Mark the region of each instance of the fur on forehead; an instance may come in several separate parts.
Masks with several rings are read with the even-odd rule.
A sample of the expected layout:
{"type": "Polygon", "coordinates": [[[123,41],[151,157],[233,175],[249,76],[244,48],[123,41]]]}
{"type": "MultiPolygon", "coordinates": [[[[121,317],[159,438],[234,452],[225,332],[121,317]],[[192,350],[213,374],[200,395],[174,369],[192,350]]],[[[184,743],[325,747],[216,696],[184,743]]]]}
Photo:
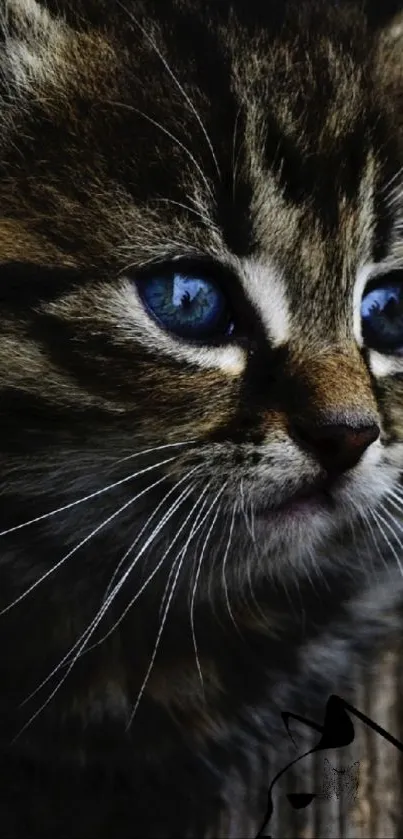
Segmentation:
{"type": "Polygon", "coordinates": [[[4,39],[4,48],[1,52],[1,71],[6,84],[13,85],[15,94],[29,91],[32,87],[58,77],[66,31],[61,19],[55,20],[43,5],[34,0],[5,0],[0,16],[1,33],[4,39]]]}
{"type": "MultiPolygon", "coordinates": [[[[290,226],[290,204],[283,213],[282,195],[273,182],[271,167],[276,160],[278,133],[283,133],[307,160],[306,173],[317,184],[335,173],[335,161],[327,159],[327,151],[337,141],[342,155],[343,136],[349,132],[349,126],[362,111],[364,100],[360,61],[366,58],[365,36],[354,37],[361,16],[354,3],[276,1],[278,22],[271,2],[268,17],[257,0],[222,3],[176,0],[162,4],[154,0],[121,3],[116,0],[4,0],[1,18],[4,48],[0,54],[0,95],[4,100],[0,141],[6,144],[17,120],[23,121],[34,100],[44,117],[72,125],[73,142],[63,142],[63,162],[53,160],[54,150],[46,148],[54,185],[50,213],[58,215],[57,225],[70,214],[71,239],[74,227],[99,232],[101,241],[93,242],[94,254],[104,241],[115,254],[119,246],[136,262],[168,256],[168,242],[180,252],[202,252],[223,257],[224,243],[239,256],[247,255],[256,244],[265,249],[267,231],[283,220],[290,226]],[[79,116],[79,98],[98,104],[109,98],[112,111],[115,99],[121,103],[119,121],[103,148],[104,124],[79,116]],[[85,212],[89,220],[83,223],[83,208],[55,195],[77,170],[89,196],[85,212]],[[154,186],[149,176],[142,192],[135,157],[151,161],[155,174],[155,194],[160,200],[162,160],[169,205],[150,206],[154,186]],[[192,40],[191,62],[182,29],[200,25],[210,47],[208,68],[202,60],[204,48],[192,40]],[[144,66],[141,49],[147,53],[149,83],[135,100],[130,76],[144,66]],[[219,158],[221,185],[215,184],[212,197],[208,190],[217,178],[203,125],[219,158]],[[187,65],[188,101],[172,77],[180,65],[180,80],[187,65]],[[91,157],[68,160],[68,153],[84,144],[93,150],[91,157]],[[316,38],[314,25],[306,30],[300,24],[304,15],[313,15],[322,37],[316,38]],[[327,96],[319,96],[324,72],[332,89],[331,108],[327,96]],[[111,144],[119,137],[119,167],[111,164],[111,144]],[[323,174],[310,164],[312,153],[322,155],[323,174]],[[235,201],[228,200],[235,178],[231,165],[237,161],[235,201]],[[305,76],[302,99],[299,90],[301,59],[305,76]],[[144,242],[137,252],[134,241],[137,229],[144,242]],[[179,212],[184,201],[191,206],[191,216],[179,212]],[[312,132],[306,120],[311,112],[316,116],[312,132]],[[190,155],[184,148],[187,136],[192,137],[190,155]],[[317,92],[320,100],[313,110],[309,104],[317,92]],[[308,62],[304,42],[313,42],[308,62]],[[173,50],[172,73],[166,66],[173,50]],[[138,28],[136,21],[144,22],[147,11],[147,26],[138,28]],[[237,143],[235,125],[244,141],[237,143]],[[123,155],[122,130],[127,130],[123,155]],[[170,37],[178,24],[178,39],[170,37]],[[189,100],[202,121],[198,123],[189,100]],[[128,142],[135,131],[136,143],[128,142]],[[251,37],[244,38],[245,26],[251,37]],[[342,60],[335,54],[343,50],[342,60]],[[110,183],[106,176],[113,170],[110,183]]],[[[42,186],[40,199],[42,215],[53,186],[42,186]]],[[[297,159],[297,181],[292,197],[298,196],[303,185],[297,159]]],[[[291,173],[284,171],[287,190],[293,189],[291,173]]],[[[29,178],[36,177],[34,153],[29,178]]],[[[33,218],[36,199],[25,213],[33,218]]],[[[42,130],[33,142],[46,143],[42,130]]],[[[18,216],[24,214],[20,190],[18,216]]],[[[5,194],[3,208],[13,198],[5,194]]],[[[22,169],[20,159],[14,171],[22,169]]]]}
{"type": "MultiPolygon", "coordinates": [[[[354,42],[349,35],[354,24],[364,26],[366,20],[358,12],[362,4],[329,0],[315,0],[308,3],[295,0],[274,0],[265,13],[257,0],[246,3],[242,0],[219,4],[197,0],[175,0],[163,4],[150,0],[128,0],[124,4],[118,0],[17,0],[3,0],[0,9],[0,29],[6,46],[3,72],[3,76],[13,72],[15,82],[23,87],[34,80],[39,81],[46,75],[51,79],[58,65],[63,64],[63,54],[71,34],[115,31],[117,21],[120,30],[135,30],[137,22],[145,18],[150,21],[174,24],[182,17],[198,19],[206,24],[213,19],[216,27],[227,26],[234,20],[250,29],[251,34],[266,29],[273,38],[298,33],[314,49],[315,43],[321,44],[317,34],[341,40],[351,48],[354,42]],[[304,22],[312,24],[304,28],[304,22]]],[[[364,38],[355,40],[354,50],[365,56],[364,38]]],[[[253,77],[253,60],[248,69],[253,77]]],[[[265,64],[260,61],[261,71],[265,64]]]]}

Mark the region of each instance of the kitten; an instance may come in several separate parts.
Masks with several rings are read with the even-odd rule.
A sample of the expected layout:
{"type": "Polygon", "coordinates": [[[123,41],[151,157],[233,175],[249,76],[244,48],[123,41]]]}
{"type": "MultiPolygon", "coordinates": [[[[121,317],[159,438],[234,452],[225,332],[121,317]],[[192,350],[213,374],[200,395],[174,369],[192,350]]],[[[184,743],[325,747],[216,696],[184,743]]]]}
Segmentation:
{"type": "MultiPolygon", "coordinates": [[[[214,0],[0,0],[2,39],[0,57],[0,258],[0,492],[0,651],[1,823],[4,837],[213,836],[228,815],[236,820],[237,800],[231,800],[231,777],[247,778],[260,754],[269,760],[283,749],[281,711],[302,712],[318,720],[332,691],[347,695],[352,664],[364,652],[374,652],[397,628],[401,589],[401,532],[403,447],[402,26],[398,3],[337,2],[333,0],[214,0]]],[[[250,812],[256,833],[261,814],[250,812]]]]}

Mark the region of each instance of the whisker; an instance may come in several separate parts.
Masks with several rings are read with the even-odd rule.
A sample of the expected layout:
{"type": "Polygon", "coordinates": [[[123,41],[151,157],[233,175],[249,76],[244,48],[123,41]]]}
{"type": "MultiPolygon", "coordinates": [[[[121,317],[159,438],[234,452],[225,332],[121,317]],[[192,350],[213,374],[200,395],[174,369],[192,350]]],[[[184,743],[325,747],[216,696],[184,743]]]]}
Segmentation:
{"type": "MultiPolygon", "coordinates": [[[[65,681],[74,665],[77,659],[79,654],[77,654],[72,662],[69,667],[65,675],[38,710],[35,712],[19,731],[15,738],[13,738],[12,743],[15,743],[22,735],[33,723],[37,717],[41,714],[54,697],[65,681]]],[[[132,719],[132,716],[129,722],[129,726],[132,719]]],[[[148,671],[151,672],[151,666],[148,671]]],[[[164,623],[165,621],[166,614],[164,617],[164,623]]],[[[86,641],[85,638],[84,645],[86,641]]]]}
{"type": "Polygon", "coordinates": [[[392,520],[393,524],[397,527],[398,531],[402,533],[403,535],[403,524],[397,520],[393,513],[389,510],[382,504],[379,505],[379,506],[383,513],[388,516],[388,518],[392,520]]]}
{"type": "Polygon", "coordinates": [[[184,559],[184,554],[180,559],[172,586],[161,621],[160,627],[154,647],[149,666],[144,679],[126,729],[129,729],[135,716],[150,676],[155,660],[168,614],[169,609],[182,567],[184,559]]]}
{"type": "Polygon", "coordinates": [[[232,192],[233,202],[235,202],[236,187],[237,171],[239,152],[235,161],[236,146],[238,125],[239,118],[242,107],[241,104],[237,112],[235,120],[234,127],[232,145],[232,171],[233,175],[232,182],[232,192]]]}
{"type": "Polygon", "coordinates": [[[159,647],[163,631],[166,621],[168,613],[184,561],[185,553],[183,550],[177,564],[177,568],[162,617],[160,626],[148,668],[142,684],[135,704],[127,726],[127,730],[129,729],[136,714],[150,676],[159,647]]]}
{"type": "Polygon", "coordinates": [[[250,517],[251,526],[252,540],[254,545],[257,546],[256,534],[255,529],[255,512],[253,503],[253,499],[251,497],[250,502],[250,511],[251,519],[250,517]]]}
{"type": "Polygon", "coordinates": [[[396,182],[399,178],[403,178],[403,167],[401,167],[387,182],[382,188],[381,191],[383,193],[390,191],[389,200],[393,200],[393,195],[403,187],[400,183],[396,184],[396,182]],[[394,188],[391,191],[391,187],[395,184],[394,188]]]}
{"type": "MultiPolygon", "coordinates": [[[[309,547],[308,551],[310,563],[313,570],[317,578],[321,583],[329,592],[331,591],[330,586],[322,569],[314,554],[313,550],[309,547]]],[[[316,591],[314,583],[308,571],[308,577],[313,590],[316,591]]],[[[307,570],[306,566],[303,567],[307,570]]],[[[304,615],[305,618],[305,612],[304,615]]]]}
{"type": "MultiPolygon", "coordinates": [[[[165,559],[183,531],[193,512],[199,504],[201,495],[198,499],[161,558],[145,582],[124,610],[118,619],[103,637],[85,651],[86,653],[103,643],[116,629],[123,620],[129,611],[161,567],[165,559]]],[[[133,569],[134,565],[140,559],[138,554],[130,567],[125,573],[109,597],[107,602],[102,607],[102,614],[98,613],[99,617],[98,624],[103,615],[133,569]]],[[[179,501],[184,500],[191,495],[195,487],[194,483],[190,488],[186,489],[181,494],[174,506],[170,508],[169,519],[179,506],[179,501]]],[[[155,533],[160,531],[163,526],[161,522],[147,541],[147,547],[154,537],[155,533]]],[[[146,549],[143,545],[142,552],[146,549]]],[[[169,516],[167,512],[165,519],[169,516]]],[[[86,640],[90,640],[88,635],[86,640]]],[[[97,628],[95,626],[93,631],[97,628]]]]}
{"type": "MultiPolygon", "coordinates": [[[[318,564],[311,549],[309,549],[308,552],[310,563],[304,562],[304,571],[311,587],[314,592],[316,591],[314,582],[311,573],[311,568],[316,571],[318,577],[319,577],[318,568],[318,564]]],[[[259,606],[259,611],[265,619],[265,623],[267,624],[267,618],[264,613],[259,606]]]]}
{"type": "MultiPolygon", "coordinates": [[[[252,545],[257,559],[259,559],[259,552],[257,548],[255,533],[249,520],[246,511],[243,480],[241,477],[240,484],[240,489],[241,507],[246,526],[247,531],[251,539],[252,545]]],[[[256,599],[253,587],[251,575],[251,565],[248,561],[246,564],[246,571],[251,598],[257,612],[263,620],[267,626],[267,618],[256,599]]]]}
{"type": "Polygon", "coordinates": [[[196,216],[207,226],[213,228],[217,231],[218,229],[215,223],[206,215],[197,210],[189,205],[179,201],[167,198],[158,198],[158,202],[180,207],[186,210],[192,214],[196,216]]]}
{"type": "Polygon", "coordinates": [[[105,613],[115,598],[143,552],[153,540],[155,536],[162,528],[166,522],[176,511],[182,502],[191,495],[195,487],[195,483],[189,488],[185,489],[170,510],[165,516],[165,521],[161,521],[141,551],[112,592],[109,596],[107,601],[103,605],[92,623],[85,633],[85,638],[81,637],[82,643],[63,680],[64,681],[80,655],[89,652],[106,641],[117,628],[155,576],[162,565],[166,557],[182,532],[199,501],[193,507],[182,526],[153,570],[117,620],[104,636],[95,643],[82,652],[86,644],[97,627],[105,613]]]}
{"type": "Polygon", "coordinates": [[[375,535],[374,528],[373,528],[371,520],[367,514],[363,510],[359,512],[362,519],[363,519],[366,525],[378,555],[381,560],[383,565],[388,569],[388,563],[383,555],[375,535]]]}
{"type": "Polygon", "coordinates": [[[236,507],[234,502],[228,538],[225,552],[222,565],[222,581],[227,609],[231,620],[238,634],[242,635],[234,617],[230,603],[228,588],[226,577],[226,569],[233,533],[235,522],[236,507]]]}
{"type": "MultiPolygon", "coordinates": [[[[170,459],[149,467],[141,471],[133,473],[101,489],[87,495],[75,501],[69,503],[25,522],[2,531],[0,531],[0,536],[4,536],[49,518],[74,507],[93,498],[98,497],[104,493],[124,484],[143,474],[147,471],[151,469],[172,461],[175,457],[170,458],[170,459]]],[[[142,451],[129,456],[129,458],[123,458],[122,461],[131,458],[151,453],[171,446],[184,445],[188,445],[185,443],[175,443],[142,451]]]]}
{"type": "Polygon", "coordinates": [[[105,103],[117,108],[121,108],[137,114],[158,128],[183,150],[198,171],[208,192],[214,201],[214,196],[210,185],[198,162],[190,150],[183,144],[179,138],[162,125],[156,120],[144,112],[132,105],[122,102],[110,100],[104,100],[105,103]]]}
{"type": "Polygon", "coordinates": [[[129,18],[139,29],[150,44],[161,61],[166,70],[184,98],[195,117],[204,135],[206,141],[209,148],[219,177],[221,177],[220,171],[217,159],[210,139],[203,122],[198,112],[193,103],[187,94],[179,80],[158,48],[154,40],[144,28],[133,14],[123,3],[118,0],[118,4],[125,11],[129,18]]]}
{"type": "Polygon", "coordinates": [[[240,484],[240,488],[241,506],[247,530],[252,542],[257,557],[259,554],[256,543],[256,538],[254,529],[253,502],[249,499],[250,519],[247,512],[247,503],[245,498],[244,487],[244,483],[241,477],[240,484]]]}
{"type": "MultiPolygon", "coordinates": [[[[121,623],[134,604],[138,599],[162,566],[164,561],[186,525],[196,505],[195,505],[177,533],[145,582],[123,611],[119,618],[102,638],[98,640],[95,644],[88,648],[87,652],[105,642],[121,623]]],[[[196,485],[192,484],[190,488],[185,489],[170,510],[165,516],[165,521],[160,523],[141,550],[141,554],[137,554],[136,558],[117,585],[102,608],[102,617],[108,607],[119,591],[136,564],[141,555],[165,524],[168,519],[174,514],[182,502],[188,498],[193,492],[196,485]]]]}
{"type": "MultiPolygon", "coordinates": [[[[79,648],[64,677],[58,684],[38,713],[48,704],[65,681],[79,657],[83,652],[85,646],[96,629],[103,617],[122,587],[143,553],[173,515],[184,500],[191,495],[195,485],[194,484],[184,490],[159,523],[119,582],[98,611],[94,618],[75,643],[56,666],[28,697],[21,703],[21,707],[31,700],[50,680],[62,667],[72,655],[78,646],[79,648]]],[[[135,596],[132,599],[118,620],[104,636],[85,650],[85,654],[100,645],[112,634],[155,575],[161,566],[168,551],[164,555],[135,596]]]]}
{"type": "Polygon", "coordinates": [[[243,478],[241,478],[240,483],[240,490],[241,508],[247,531],[251,538],[253,543],[253,538],[250,526],[250,523],[247,516],[246,509],[246,505],[244,491],[244,485],[243,478]]]}
{"type": "MultiPolygon", "coordinates": [[[[161,624],[154,647],[149,666],[141,687],[132,713],[127,728],[128,730],[135,716],[146,687],[154,663],[161,639],[163,630],[165,625],[168,613],[187,551],[189,545],[192,538],[195,534],[194,523],[191,532],[183,549],[179,553],[172,566],[178,566],[173,580],[170,593],[167,599],[165,608],[161,620],[161,624]]],[[[205,492],[204,491],[199,497],[191,512],[200,504],[200,499],[205,492]]]]}
{"type": "MultiPolygon", "coordinates": [[[[192,593],[190,608],[190,620],[193,644],[195,652],[196,662],[197,667],[202,688],[204,693],[204,683],[197,647],[194,622],[194,607],[196,592],[206,547],[218,517],[220,510],[220,506],[218,506],[212,523],[207,533],[200,555],[197,567],[192,593]]],[[[226,488],[228,482],[227,480],[223,486],[217,494],[209,508],[208,513],[209,514],[219,500],[226,488]]]]}
{"type": "MultiPolygon", "coordinates": [[[[395,539],[397,539],[396,535],[393,530],[393,529],[389,524],[378,511],[376,513],[373,509],[371,512],[373,516],[377,522],[379,530],[385,541],[395,558],[397,562],[400,571],[403,577],[403,568],[399,557],[395,549],[384,530],[382,526],[382,522],[392,534],[395,539]]],[[[397,540],[400,547],[401,547],[399,540],[397,540]]]]}
{"type": "Polygon", "coordinates": [[[195,442],[195,439],[188,439],[190,440],[166,444],[149,449],[136,453],[136,452],[115,461],[114,465],[116,465],[141,455],[153,453],[157,451],[163,450],[168,448],[188,446],[195,442]]]}
{"type": "MultiPolygon", "coordinates": [[[[159,479],[159,480],[147,487],[129,500],[99,525],[87,536],[82,540],[60,560],[46,572],[11,603],[0,611],[0,617],[10,610],[23,600],[34,590],[57,570],[92,538],[126,509],[136,501],[161,483],[166,480],[166,475],[159,479]]],[[[175,458],[171,458],[153,466],[149,467],[136,474],[144,474],[150,470],[158,468],[174,459],[175,458]]]]}
{"type": "MultiPolygon", "coordinates": [[[[402,199],[403,191],[403,186],[401,182],[392,189],[387,197],[387,200],[390,206],[392,206],[400,203],[402,199]]],[[[401,228],[401,221],[399,218],[397,221],[397,229],[401,228]]]]}
{"type": "Polygon", "coordinates": [[[114,582],[122,566],[127,558],[141,538],[143,534],[160,509],[166,502],[171,495],[186,481],[188,481],[192,474],[201,469],[203,465],[199,464],[183,476],[170,490],[159,503],[155,509],[148,518],[134,541],[119,562],[109,582],[103,598],[104,602],[107,599],[114,582]]]}
{"type": "MultiPolygon", "coordinates": [[[[200,505],[199,509],[192,525],[186,544],[182,550],[185,552],[193,536],[197,534],[203,525],[208,515],[207,512],[200,522],[203,511],[205,508],[207,502],[205,499],[201,505],[202,498],[207,494],[210,486],[210,481],[201,493],[200,493],[196,502],[189,515],[184,523],[185,526],[195,509],[200,505]]],[[[166,588],[159,608],[159,614],[161,615],[164,607],[165,599],[171,578],[174,572],[175,564],[173,562],[170,572],[168,576],[166,588]]]]}
{"type": "MultiPolygon", "coordinates": [[[[350,521],[349,524],[355,549],[355,556],[359,561],[362,570],[365,576],[367,576],[369,569],[374,578],[379,576],[377,567],[374,561],[372,549],[368,546],[368,542],[366,536],[366,532],[364,531],[366,547],[367,548],[365,556],[365,564],[362,555],[362,551],[357,543],[355,528],[357,521],[350,521]],[[371,568],[368,569],[368,563],[370,563],[371,568]]],[[[371,533],[371,523],[366,514],[363,510],[359,511],[358,520],[360,519],[360,513],[362,521],[371,533]]]]}
{"type": "Polygon", "coordinates": [[[387,497],[391,504],[392,503],[389,499],[394,498],[395,500],[395,504],[398,508],[399,510],[403,512],[403,491],[400,495],[397,491],[389,490],[387,494],[387,497]]]}

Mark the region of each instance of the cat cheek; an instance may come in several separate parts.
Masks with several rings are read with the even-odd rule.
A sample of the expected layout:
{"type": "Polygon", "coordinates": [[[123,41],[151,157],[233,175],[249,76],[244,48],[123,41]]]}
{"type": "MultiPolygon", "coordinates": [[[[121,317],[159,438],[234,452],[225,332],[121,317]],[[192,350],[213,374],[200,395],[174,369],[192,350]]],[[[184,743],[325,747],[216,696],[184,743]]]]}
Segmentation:
{"type": "Polygon", "coordinates": [[[392,356],[384,355],[372,349],[369,354],[369,364],[372,374],[377,378],[383,378],[395,375],[403,375],[403,358],[398,356],[392,356]]]}

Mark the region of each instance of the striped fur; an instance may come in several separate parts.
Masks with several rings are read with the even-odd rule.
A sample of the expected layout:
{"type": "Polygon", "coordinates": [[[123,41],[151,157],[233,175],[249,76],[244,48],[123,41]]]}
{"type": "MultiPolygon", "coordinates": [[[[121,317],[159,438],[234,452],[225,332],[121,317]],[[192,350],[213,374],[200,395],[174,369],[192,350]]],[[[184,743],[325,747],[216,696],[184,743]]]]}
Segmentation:
{"type": "Polygon", "coordinates": [[[311,717],[321,712],[329,692],[347,684],[349,662],[397,631],[401,596],[399,483],[403,464],[403,357],[385,357],[363,347],[359,310],[367,281],[403,264],[402,225],[403,201],[403,15],[400,4],[325,0],[0,0],[0,689],[0,734],[4,787],[0,815],[4,836],[157,837],[207,835],[229,811],[235,825],[237,804],[230,797],[229,779],[238,772],[245,779],[260,751],[269,756],[282,748],[280,711],[307,708],[311,717]],[[215,267],[232,303],[240,329],[229,344],[200,345],[175,338],[149,317],[136,290],[136,276],[179,258],[215,267]],[[352,416],[379,423],[381,435],[333,492],[331,509],[284,520],[275,508],[308,485],[323,480],[323,470],[292,430],[301,419],[352,416]],[[107,610],[101,612],[105,591],[131,569],[107,610]],[[101,617],[91,636],[84,634],[96,616],[101,617]],[[150,538],[165,514],[172,517],[150,538]]]}

